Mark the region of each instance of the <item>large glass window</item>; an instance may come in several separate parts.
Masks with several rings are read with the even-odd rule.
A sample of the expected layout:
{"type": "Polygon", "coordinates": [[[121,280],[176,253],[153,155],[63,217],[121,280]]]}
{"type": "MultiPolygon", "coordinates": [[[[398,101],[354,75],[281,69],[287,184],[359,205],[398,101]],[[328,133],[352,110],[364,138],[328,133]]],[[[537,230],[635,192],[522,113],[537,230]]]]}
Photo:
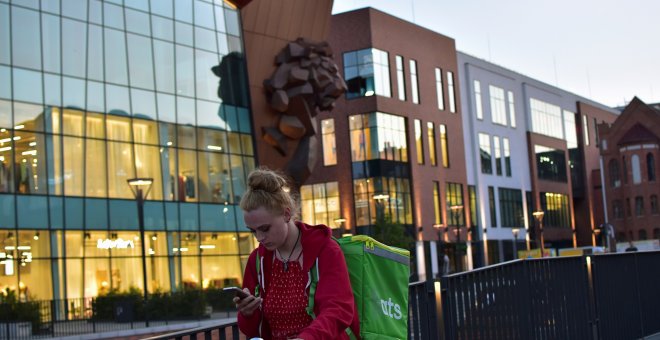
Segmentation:
{"type": "Polygon", "coordinates": [[[638,196],[636,197],[635,198],[635,212],[636,216],[643,216],[645,213],[644,204],[644,200],[642,196],[638,196]]]}
{"type": "Polygon", "coordinates": [[[450,165],[449,160],[449,153],[448,142],[447,129],[445,124],[441,124],[439,125],[440,131],[440,145],[442,156],[442,161],[443,167],[448,168],[449,168],[450,165]]]}
{"type": "Polygon", "coordinates": [[[326,119],[321,121],[322,142],[323,152],[323,158],[325,166],[336,165],[337,163],[336,145],[335,134],[335,128],[334,119],[326,119]]]}
{"type": "Polygon", "coordinates": [[[499,176],[503,175],[502,174],[502,156],[501,152],[500,139],[497,135],[493,137],[495,165],[496,173],[499,176]]]}
{"type": "Polygon", "coordinates": [[[477,119],[482,120],[483,118],[483,107],[482,102],[481,85],[479,80],[475,80],[473,81],[474,87],[475,107],[476,115],[477,119]]]}
{"type": "Polygon", "coordinates": [[[387,97],[391,97],[388,53],[377,49],[372,48],[344,53],[343,59],[344,63],[344,75],[348,88],[345,96],[350,99],[366,96],[379,95],[387,97]]]}
{"type": "Polygon", "coordinates": [[[300,194],[301,196],[301,202],[302,220],[312,225],[321,224],[331,227],[331,228],[338,227],[334,221],[341,217],[339,201],[339,197],[338,182],[323,183],[301,186],[300,194]]]}
{"type": "Polygon", "coordinates": [[[438,104],[437,103],[438,107],[439,110],[443,110],[445,109],[444,96],[444,91],[442,77],[442,70],[439,68],[435,68],[436,95],[438,104]]]}
{"type": "Polygon", "coordinates": [[[449,218],[448,224],[456,226],[465,226],[465,208],[463,196],[463,185],[459,183],[446,182],[446,213],[449,218]]]}
{"type": "Polygon", "coordinates": [[[532,116],[532,130],[533,132],[556,138],[563,139],[564,137],[562,126],[562,116],[560,107],[558,106],[541,101],[534,98],[530,98],[530,104],[532,116]]]}
{"type": "Polygon", "coordinates": [[[564,194],[544,192],[540,192],[540,196],[541,210],[545,211],[543,222],[544,227],[571,228],[571,220],[568,196],[564,194]]]}
{"type": "Polygon", "coordinates": [[[493,227],[497,227],[496,203],[495,202],[496,198],[495,197],[495,192],[494,187],[490,186],[488,186],[488,199],[489,203],[490,219],[491,224],[493,227]]]}
{"type": "Polygon", "coordinates": [[[617,199],[618,200],[613,200],[612,205],[612,213],[615,219],[623,219],[623,206],[622,201],[617,199]]]}
{"type": "Polygon", "coordinates": [[[448,99],[449,103],[449,108],[450,112],[455,113],[456,113],[456,101],[454,73],[449,71],[447,73],[448,99]]]}
{"type": "Polygon", "coordinates": [[[398,96],[399,100],[406,101],[405,73],[404,65],[403,61],[403,57],[397,55],[395,58],[396,64],[397,82],[398,96]]]}
{"type": "Polygon", "coordinates": [[[658,195],[653,194],[653,195],[650,196],[650,201],[651,213],[655,215],[657,215],[659,212],[658,199],[658,195]]]}
{"type": "Polygon", "coordinates": [[[401,178],[381,177],[371,177],[373,178],[355,179],[353,185],[356,219],[356,226],[366,226],[375,224],[377,219],[387,216],[391,217],[392,221],[408,225],[412,224],[412,210],[411,203],[410,184],[408,179],[401,178]]]}
{"type": "Polygon", "coordinates": [[[641,183],[641,171],[640,160],[638,155],[634,154],[631,158],[632,172],[632,176],[633,184],[637,184],[641,183]]]}
{"type": "Polygon", "coordinates": [[[37,69],[41,69],[41,45],[40,47],[41,38],[39,22],[39,12],[15,6],[11,6],[11,26],[12,44],[11,48],[12,54],[12,61],[15,66],[37,69]],[[36,23],[34,24],[25,24],[27,23],[36,23]]]}
{"type": "Polygon", "coordinates": [[[648,181],[655,181],[656,177],[655,168],[655,163],[654,156],[652,153],[648,153],[646,156],[647,173],[648,181]]]}
{"type": "Polygon", "coordinates": [[[412,102],[416,104],[419,104],[419,86],[418,79],[417,62],[414,60],[410,60],[409,62],[411,82],[412,102]]]}
{"type": "Polygon", "coordinates": [[[440,182],[434,180],[433,185],[433,198],[434,208],[435,224],[439,225],[444,223],[443,222],[443,210],[441,202],[441,195],[440,182]]]}
{"type": "Polygon", "coordinates": [[[477,194],[476,187],[472,185],[471,184],[468,188],[470,215],[470,227],[474,227],[478,226],[478,203],[477,205],[478,199],[477,194]]]}
{"type": "Polygon", "coordinates": [[[427,136],[429,147],[429,152],[430,162],[432,166],[436,166],[437,165],[436,142],[434,124],[433,122],[427,122],[427,136]]]}
{"type": "Polygon", "coordinates": [[[619,187],[621,184],[619,168],[618,161],[615,159],[611,159],[608,166],[609,172],[610,187],[619,187]]]}
{"type": "Polygon", "coordinates": [[[415,119],[414,123],[415,135],[415,139],[417,158],[417,164],[424,164],[424,149],[423,145],[422,132],[421,121],[417,119],[415,119]]]}
{"type": "Polygon", "coordinates": [[[504,91],[503,89],[489,84],[490,103],[491,109],[492,122],[496,124],[507,125],[506,110],[504,91]]]}
{"type": "Polygon", "coordinates": [[[589,135],[588,118],[586,115],[582,115],[583,130],[584,140],[585,145],[587,145],[588,147],[590,140],[589,135]]]}
{"type": "Polygon", "coordinates": [[[510,146],[509,139],[507,138],[503,138],[502,140],[503,144],[504,158],[505,169],[505,173],[507,177],[511,177],[512,175],[511,159],[510,146]]]}
{"type": "Polygon", "coordinates": [[[511,127],[515,128],[516,126],[516,119],[515,108],[514,95],[512,91],[507,91],[507,95],[509,111],[509,122],[511,127]]]}
{"type": "Polygon", "coordinates": [[[481,164],[481,172],[485,174],[493,174],[492,167],[492,160],[491,149],[490,136],[487,134],[479,133],[479,148],[481,164]]]}
{"type": "Polygon", "coordinates": [[[407,150],[405,120],[403,117],[378,112],[373,113],[349,116],[349,124],[351,143],[352,161],[362,161],[376,159],[383,159],[403,162],[407,162],[407,150]]]}
{"type": "Polygon", "coordinates": [[[522,199],[522,193],[520,189],[499,188],[498,190],[499,198],[501,223],[502,227],[517,228],[522,228],[524,225],[523,206],[522,199]]]}
{"type": "Polygon", "coordinates": [[[536,156],[537,175],[539,179],[562,182],[566,182],[567,180],[565,155],[564,151],[538,145],[535,145],[534,148],[536,156]]]}

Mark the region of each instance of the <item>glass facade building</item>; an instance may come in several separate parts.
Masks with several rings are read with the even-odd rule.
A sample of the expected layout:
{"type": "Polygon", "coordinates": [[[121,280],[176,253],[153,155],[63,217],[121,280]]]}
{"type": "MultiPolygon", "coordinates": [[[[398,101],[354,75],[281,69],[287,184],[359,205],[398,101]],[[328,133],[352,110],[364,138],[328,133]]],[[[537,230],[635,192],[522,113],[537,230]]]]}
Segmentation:
{"type": "Polygon", "coordinates": [[[148,292],[174,290],[183,287],[214,287],[240,284],[243,265],[256,242],[243,226],[238,202],[245,189],[246,176],[255,165],[239,13],[222,1],[168,0],[13,1],[0,0],[0,193],[0,289],[14,289],[22,296],[41,300],[89,297],[114,290],[143,289],[141,247],[145,247],[148,292]],[[154,178],[144,209],[146,239],[140,240],[137,205],[126,180],[137,177],[154,178]]]}

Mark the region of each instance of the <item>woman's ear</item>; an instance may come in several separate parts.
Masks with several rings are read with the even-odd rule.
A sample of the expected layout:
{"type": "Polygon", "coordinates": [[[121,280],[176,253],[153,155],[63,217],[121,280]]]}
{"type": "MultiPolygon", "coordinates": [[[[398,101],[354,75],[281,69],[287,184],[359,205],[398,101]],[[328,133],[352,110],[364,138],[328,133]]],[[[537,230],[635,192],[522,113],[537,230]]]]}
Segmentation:
{"type": "Polygon", "coordinates": [[[289,223],[291,218],[291,209],[289,208],[285,208],[284,212],[283,216],[284,215],[286,223],[289,223]]]}

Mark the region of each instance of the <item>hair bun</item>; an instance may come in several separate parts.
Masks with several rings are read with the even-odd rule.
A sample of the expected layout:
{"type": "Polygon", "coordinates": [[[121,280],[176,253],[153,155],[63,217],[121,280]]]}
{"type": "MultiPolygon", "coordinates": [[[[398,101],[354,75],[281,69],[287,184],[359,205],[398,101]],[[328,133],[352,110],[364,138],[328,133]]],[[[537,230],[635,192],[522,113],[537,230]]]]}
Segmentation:
{"type": "Polygon", "coordinates": [[[287,181],[283,176],[272,170],[263,168],[259,168],[251,172],[248,178],[248,186],[250,190],[255,191],[260,190],[271,193],[276,193],[283,189],[287,185],[287,181]]]}

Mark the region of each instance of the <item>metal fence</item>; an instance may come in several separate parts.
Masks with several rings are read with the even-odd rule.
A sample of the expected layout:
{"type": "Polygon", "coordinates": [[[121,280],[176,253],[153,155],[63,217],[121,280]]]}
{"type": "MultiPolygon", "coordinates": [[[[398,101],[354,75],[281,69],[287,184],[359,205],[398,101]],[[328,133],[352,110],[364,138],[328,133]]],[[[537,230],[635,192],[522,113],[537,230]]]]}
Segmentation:
{"type": "Polygon", "coordinates": [[[188,317],[158,317],[144,313],[142,300],[135,301],[119,298],[101,303],[97,298],[80,298],[63,300],[33,301],[15,304],[0,304],[0,339],[35,339],[71,336],[94,333],[116,332],[134,329],[186,323],[193,321],[236,317],[236,310],[220,311],[207,310],[205,314],[188,317]],[[8,318],[1,312],[11,308],[15,309],[12,317],[8,318]]]}
{"type": "Polygon", "coordinates": [[[605,339],[637,339],[660,332],[660,319],[657,312],[660,305],[660,252],[637,252],[633,253],[518,260],[446,276],[439,280],[410,284],[409,339],[605,339]]]}

